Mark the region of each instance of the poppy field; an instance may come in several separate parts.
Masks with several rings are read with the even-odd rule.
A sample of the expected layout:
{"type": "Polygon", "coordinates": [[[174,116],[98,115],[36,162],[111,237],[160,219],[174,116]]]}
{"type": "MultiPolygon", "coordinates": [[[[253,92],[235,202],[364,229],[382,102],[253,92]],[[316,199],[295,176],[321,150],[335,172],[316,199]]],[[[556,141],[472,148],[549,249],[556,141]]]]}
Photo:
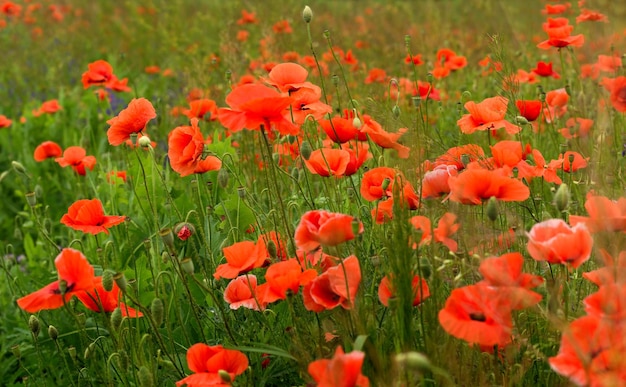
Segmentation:
{"type": "Polygon", "coordinates": [[[626,145],[626,4],[606,0],[497,2],[492,0],[393,2],[284,1],[242,2],[171,0],[97,2],[34,0],[0,0],[0,215],[0,348],[2,385],[65,386],[615,386],[626,385],[626,145]]]}

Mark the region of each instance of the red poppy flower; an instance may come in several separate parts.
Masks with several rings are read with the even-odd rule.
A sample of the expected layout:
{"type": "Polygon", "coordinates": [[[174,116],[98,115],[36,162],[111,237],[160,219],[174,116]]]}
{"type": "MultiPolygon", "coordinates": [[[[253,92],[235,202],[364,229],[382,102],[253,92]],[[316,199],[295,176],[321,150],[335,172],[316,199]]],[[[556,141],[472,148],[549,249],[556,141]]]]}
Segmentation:
{"type": "Polygon", "coordinates": [[[599,286],[608,285],[616,283],[623,284],[621,283],[626,283],[626,251],[621,251],[616,259],[611,256],[606,250],[600,249],[601,256],[604,266],[598,269],[588,272],[583,273],[583,277],[588,280],[599,286]]]}
{"type": "Polygon", "coordinates": [[[470,168],[456,176],[449,177],[450,193],[450,200],[459,202],[465,204],[481,204],[483,200],[487,200],[494,196],[497,200],[507,201],[525,201],[530,195],[530,189],[520,181],[516,179],[508,177],[506,173],[502,170],[489,170],[477,168],[470,168]]]}
{"type": "Polygon", "coordinates": [[[383,148],[390,148],[396,150],[398,153],[398,157],[405,159],[409,157],[410,148],[398,143],[399,138],[407,132],[408,128],[401,128],[395,133],[390,133],[385,131],[380,124],[367,115],[363,115],[363,126],[360,132],[366,134],[376,144],[383,148]]]}
{"type": "Polygon", "coordinates": [[[307,168],[312,174],[316,174],[324,177],[333,176],[339,177],[344,175],[347,167],[351,159],[351,156],[349,152],[341,149],[331,149],[326,148],[322,149],[318,149],[312,152],[308,160],[303,160],[307,168]]]}
{"type": "Polygon", "coordinates": [[[407,64],[420,65],[424,63],[422,59],[422,55],[420,54],[415,55],[411,56],[412,55],[407,54],[404,60],[405,63],[407,64]]]}
{"type": "Polygon", "coordinates": [[[55,161],[62,167],[71,166],[74,171],[83,176],[86,175],[86,169],[93,170],[95,166],[96,162],[96,158],[93,156],[87,156],[84,148],[77,146],[70,146],[63,151],[63,156],[55,158],[55,161]]]}
{"type": "Polygon", "coordinates": [[[310,86],[304,87],[291,91],[290,94],[293,102],[291,103],[290,107],[285,110],[284,114],[287,119],[292,119],[296,125],[302,125],[308,119],[312,118],[318,121],[320,120],[328,114],[332,112],[332,107],[320,101],[322,94],[320,87],[310,84],[310,86]]]}
{"type": "Polygon", "coordinates": [[[65,247],[55,259],[55,266],[57,270],[59,279],[39,290],[17,300],[18,306],[29,313],[36,313],[43,310],[60,308],[76,294],[94,288],[94,269],[89,263],[86,258],[80,251],[65,247]]]}
{"type": "Polygon", "coordinates": [[[177,172],[183,177],[195,173],[203,173],[220,169],[222,164],[220,159],[214,156],[208,155],[204,155],[204,147],[206,143],[200,130],[198,124],[198,118],[191,118],[191,126],[181,126],[174,129],[168,134],[168,156],[172,169],[177,172]]]}
{"type": "Polygon", "coordinates": [[[235,380],[235,377],[245,372],[249,365],[248,359],[241,351],[226,349],[219,345],[211,346],[201,343],[197,343],[190,347],[187,352],[187,361],[189,369],[195,373],[175,383],[177,387],[185,385],[189,387],[212,386],[223,386],[228,385],[235,380]],[[228,380],[223,380],[219,373],[226,372],[229,376],[228,380]]]}
{"type": "Polygon", "coordinates": [[[603,72],[607,72],[614,73],[621,69],[622,65],[622,61],[621,57],[614,54],[615,55],[598,55],[598,61],[594,65],[599,71],[603,72]]]}
{"type": "Polygon", "coordinates": [[[626,112],[626,76],[620,76],[615,78],[604,78],[602,82],[603,86],[610,92],[610,100],[612,105],[617,111],[622,113],[626,112]]]}
{"type": "MultiPolygon", "coordinates": [[[[417,306],[430,296],[430,292],[426,281],[415,274],[411,284],[414,296],[412,304],[413,306],[417,306]]],[[[389,300],[394,297],[395,292],[392,284],[392,280],[390,280],[390,276],[384,276],[381,281],[378,288],[378,294],[379,300],[384,306],[389,307],[389,300]]]]}
{"type": "Polygon", "coordinates": [[[542,299],[541,295],[530,290],[542,284],[545,281],[540,276],[522,273],[524,259],[522,255],[516,252],[487,258],[482,261],[480,265],[479,270],[484,279],[482,283],[496,288],[503,293],[503,297],[510,300],[512,309],[523,309],[536,304],[542,299]]]}
{"type": "Polygon", "coordinates": [[[549,39],[538,44],[537,47],[543,49],[549,49],[553,47],[559,48],[568,47],[566,46],[581,47],[584,43],[584,37],[582,34],[571,36],[574,27],[569,24],[569,20],[566,18],[548,18],[547,22],[543,24],[543,29],[548,34],[549,39]]]}
{"type": "Polygon", "coordinates": [[[438,50],[436,57],[436,67],[440,66],[451,71],[455,71],[467,66],[467,61],[466,57],[458,55],[453,51],[446,48],[438,50]]]}
{"type": "Polygon", "coordinates": [[[438,317],[440,323],[445,331],[451,335],[472,344],[490,347],[496,346],[503,347],[511,342],[512,321],[510,304],[498,289],[481,284],[477,284],[455,289],[446,301],[444,309],[440,310],[438,317]]]}
{"type": "Polygon", "coordinates": [[[501,168],[505,167],[514,168],[526,156],[521,141],[503,140],[498,142],[490,148],[492,155],[491,161],[496,168],[501,168]]]}
{"type": "Polygon", "coordinates": [[[82,82],[84,89],[86,89],[92,86],[102,86],[109,82],[114,77],[113,73],[113,69],[111,65],[107,62],[103,60],[98,60],[93,62],[88,65],[88,71],[82,74],[82,82]]]}
{"type": "Polygon", "coordinates": [[[586,22],[603,22],[608,23],[608,17],[605,15],[596,11],[588,10],[590,9],[582,9],[580,14],[576,17],[576,21],[577,23],[586,22]]]}
{"type": "Polygon", "coordinates": [[[369,150],[369,146],[367,143],[359,142],[348,142],[341,145],[341,149],[347,151],[350,155],[350,161],[349,161],[343,176],[350,176],[356,173],[365,161],[373,157],[369,150]]]}
{"type": "Polygon", "coordinates": [[[525,118],[530,122],[535,121],[539,116],[542,110],[542,102],[538,100],[516,100],[516,106],[521,115],[525,118]]]}
{"type": "Polygon", "coordinates": [[[378,68],[374,68],[369,71],[369,72],[367,76],[364,81],[365,84],[378,83],[385,83],[387,80],[387,75],[385,71],[385,70],[378,68]]]}
{"type": "Polygon", "coordinates": [[[53,114],[62,109],[61,105],[59,104],[58,100],[55,99],[43,102],[41,106],[37,109],[33,110],[33,114],[35,117],[39,116],[43,114],[53,114]]]}
{"type": "Polygon", "coordinates": [[[590,232],[609,231],[607,232],[622,231],[626,231],[626,197],[621,197],[616,200],[612,200],[606,197],[589,193],[586,198],[585,207],[590,217],[570,215],[570,223],[573,227],[580,223],[584,223],[588,228],[590,232]]]}
{"type": "Polygon", "coordinates": [[[118,306],[122,312],[122,316],[131,318],[142,317],[142,313],[120,302],[120,289],[114,281],[112,291],[106,291],[102,284],[102,277],[94,277],[93,288],[76,293],[77,298],[89,309],[96,312],[104,312],[108,313],[113,312],[118,306]]]}
{"type": "Polygon", "coordinates": [[[394,184],[403,184],[402,192],[401,194],[411,210],[419,208],[419,199],[411,184],[404,178],[400,172],[395,169],[386,167],[378,167],[370,170],[364,173],[361,183],[360,192],[363,198],[368,201],[375,201],[380,199],[393,197],[393,188],[394,184]],[[383,183],[386,186],[383,188],[383,183]]]}
{"type": "Polygon", "coordinates": [[[181,112],[190,119],[195,118],[209,120],[213,121],[217,120],[218,110],[217,106],[215,101],[208,99],[204,98],[202,99],[196,99],[189,102],[189,109],[185,109],[181,112]]]}
{"type": "Polygon", "coordinates": [[[560,75],[553,70],[553,66],[552,62],[547,62],[539,61],[534,69],[530,70],[534,73],[542,77],[552,77],[555,79],[559,79],[560,75]]]}
{"type": "Polygon", "coordinates": [[[580,386],[614,386],[623,385],[626,380],[623,365],[624,342],[623,337],[624,332],[621,326],[594,316],[584,316],[571,322],[568,328],[563,332],[560,349],[557,355],[549,358],[549,364],[554,371],[568,378],[574,383],[580,386]]]}
{"type": "Polygon", "coordinates": [[[601,285],[597,291],[586,297],[583,301],[585,311],[588,315],[613,321],[620,324],[626,317],[626,283],[606,283],[601,285]]]}
{"type": "Polygon", "coordinates": [[[293,31],[288,20],[283,20],[276,22],[272,27],[274,33],[279,34],[291,34],[293,31]]]}
{"type": "Polygon", "coordinates": [[[298,249],[308,252],[317,249],[320,245],[325,246],[335,246],[355,238],[355,232],[359,233],[363,233],[363,223],[357,222],[357,230],[353,229],[355,220],[352,216],[339,213],[334,213],[322,210],[314,210],[306,212],[302,216],[300,222],[295,232],[295,242],[298,249]]]}
{"type": "Polygon", "coordinates": [[[567,139],[571,139],[581,137],[588,137],[591,129],[593,127],[594,121],[590,119],[578,117],[571,117],[566,122],[566,127],[559,130],[560,133],[567,139]]]}
{"type": "Polygon", "coordinates": [[[250,24],[254,24],[259,22],[256,18],[256,14],[253,12],[249,12],[245,10],[241,10],[241,18],[237,20],[237,24],[239,25],[250,24]]]}
{"type": "Polygon", "coordinates": [[[433,231],[435,241],[444,244],[450,251],[455,252],[458,250],[458,243],[450,237],[456,233],[460,227],[460,226],[456,221],[457,218],[455,214],[447,212],[439,219],[437,226],[433,231]]]}
{"type": "Polygon", "coordinates": [[[239,275],[237,278],[231,280],[224,290],[224,299],[229,305],[231,309],[236,310],[242,307],[249,309],[260,311],[265,309],[266,302],[261,298],[258,289],[256,276],[252,274],[239,275]]]}
{"type": "Polygon", "coordinates": [[[446,153],[438,157],[436,160],[436,165],[452,165],[456,167],[458,171],[463,170],[469,163],[480,160],[485,157],[484,151],[481,146],[474,144],[468,144],[466,145],[449,148],[446,153]]]}
{"type": "Polygon", "coordinates": [[[260,286],[257,290],[260,299],[265,304],[271,303],[279,300],[283,300],[287,298],[288,292],[291,294],[296,294],[300,287],[307,284],[317,276],[317,272],[313,269],[303,270],[298,260],[294,258],[287,260],[272,264],[267,270],[265,275],[266,283],[260,286]]]}
{"type": "Polygon", "coordinates": [[[4,115],[0,115],[0,129],[10,127],[12,123],[12,121],[5,116],[4,115]]]}
{"type": "MultiPolygon", "coordinates": [[[[409,221],[415,230],[421,232],[421,236],[419,246],[422,246],[430,243],[432,237],[431,222],[429,218],[424,216],[417,215],[410,218],[409,221]]],[[[412,248],[418,248],[414,243],[412,248]]]]}
{"type": "Polygon", "coordinates": [[[357,139],[361,141],[366,141],[367,139],[366,135],[361,132],[361,128],[354,127],[354,116],[347,112],[344,112],[344,117],[337,116],[329,119],[318,121],[320,125],[329,138],[336,143],[345,143],[349,141],[357,139]]]}
{"type": "Polygon", "coordinates": [[[245,84],[236,87],[227,95],[226,102],[231,108],[222,108],[218,109],[218,116],[220,123],[233,132],[239,131],[245,128],[249,130],[260,130],[260,126],[264,126],[265,130],[269,131],[272,126],[280,133],[286,135],[293,135],[298,134],[300,128],[284,117],[284,111],[292,102],[292,98],[283,96],[275,90],[269,87],[258,84],[245,84]]]}
{"type": "Polygon", "coordinates": [[[41,162],[49,158],[53,158],[61,157],[63,153],[62,148],[56,143],[52,141],[45,141],[36,147],[34,153],[34,161],[41,162]]]}
{"type": "Polygon", "coordinates": [[[563,161],[562,167],[564,172],[575,172],[580,169],[587,167],[587,160],[590,158],[584,158],[580,153],[572,151],[568,151],[563,154],[559,155],[559,159],[563,161]]]}
{"type": "Polygon", "coordinates": [[[535,165],[532,166],[525,160],[520,161],[517,165],[518,171],[518,179],[525,179],[528,183],[534,178],[542,178],[547,182],[558,184],[562,183],[561,178],[556,174],[557,170],[562,169],[563,160],[553,160],[548,163],[545,162],[545,159],[538,149],[532,149],[531,154],[535,165]]]}
{"type": "Polygon", "coordinates": [[[279,89],[282,92],[290,92],[305,87],[314,86],[309,82],[307,82],[308,72],[304,67],[296,63],[281,63],[274,66],[268,75],[269,79],[263,79],[264,82],[279,89]]]}
{"type": "Polygon", "coordinates": [[[106,176],[107,182],[112,183],[110,184],[115,184],[120,181],[124,183],[127,181],[127,175],[126,171],[109,171],[106,176]]]}
{"type": "Polygon", "coordinates": [[[532,258],[538,261],[546,261],[550,263],[561,264],[565,264],[572,268],[576,268],[589,259],[593,243],[593,240],[585,224],[580,223],[573,227],[571,227],[561,219],[551,219],[534,225],[528,234],[529,240],[527,246],[528,251],[532,258]]]}
{"type": "Polygon", "coordinates": [[[426,199],[439,197],[450,192],[450,187],[448,181],[450,177],[458,175],[457,167],[453,165],[439,165],[432,170],[425,173],[422,182],[422,189],[421,193],[422,199],[426,199]]]}
{"type": "Polygon", "coordinates": [[[557,4],[553,5],[549,4],[546,4],[545,8],[541,11],[543,13],[541,14],[554,15],[560,14],[566,12],[570,7],[570,3],[565,3],[567,4],[557,4]]]}
{"type": "Polygon", "coordinates": [[[86,199],[75,201],[68,209],[68,213],[61,218],[61,223],[71,228],[95,235],[101,232],[109,233],[107,229],[121,223],[125,220],[125,216],[105,216],[102,204],[99,199],[86,199]]]}
{"type": "Polygon", "coordinates": [[[107,132],[108,140],[110,144],[115,146],[120,145],[129,140],[132,133],[138,133],[144,131],[148,122],[157,116],[154,108],[150,102],[146,98],[132,99],[127,108],[123,110],[115,117],[107,121],[110,126],[107,132]]]}
{"type": "Polygon", "coordinates": [[[255,268],[261,267],[265,263],[267,255],[266,246],[262,239],[255,243],[251,241],[246,241],[238,242],[222,249],[225,258],[227,262],[218,266],[214,275],[215,279],[225,278],[230,279],[236,278],[239,274],[247,272],[255,268]]]}
{"type": "Polygon", "coordinates": [[[493,130],[504,128],[510,134],[515,134],[519,132],[521,128],[508,122],[504,119],[507,111],[508,99],[500,96],[488,98],[477,104],[472,101],[468,101],[464,106],[470,113],[463,116],[457,123],[463,133],[470,134],[476,131],[493,130]]]}
{"type": "Polygon", "coordinates": [[[332,359],[322,359],[311,362],[308,367],[308,373],[312,376],[318,387],[369,387],[369,380],[366,376],[362,375],[361,370],[365,354],[359,351],[355,351],[345,354],[341,346],[338,346],[332,359]]]}
{"type": "Polygon", "coordinates": [[[304,304],[307,310],[318,312],[332,309],[340,305],[345,309],[351,309],[355,302],[356,296],[361,280],[361,274],[359,262],[356,256],[353,255],[345,259],[340,263],[328,269],[323,273],[304,286],[303,293],[303,298],[304,304]]]}

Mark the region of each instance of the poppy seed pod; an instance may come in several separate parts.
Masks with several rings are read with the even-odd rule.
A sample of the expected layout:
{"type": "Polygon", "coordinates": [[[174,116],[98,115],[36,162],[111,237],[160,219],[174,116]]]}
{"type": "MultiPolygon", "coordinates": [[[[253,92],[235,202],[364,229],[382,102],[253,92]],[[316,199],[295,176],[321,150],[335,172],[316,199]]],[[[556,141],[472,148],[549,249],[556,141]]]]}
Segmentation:
{"type": "Polygon", "coordinates": [[[21,351],[19,345],[15,345],[11,347],[11,350],[14,356],[18,359],[22,358],[21,357],[21,351]]]}
{"type": "Polygon", "coordinates": [[[226,384],[230,384],[232,381],[232,379],[229,373],[225,370],[220,369],[218,372],[218,374],[221,380],[226,384]]]}
{"type": "Polygon", "coordinates": [[[307,24],[311,22],[312,21],[313,13],[311,9],[308,5],[306,5],[303,10],[302,15],[303,19],[307,24]]]}
{"type": "Polygon", "coordinates": [[[31,192],[26,194],[25,193],[26,200],[28,204],[31,208],[36,206],[37,202],[36,196],[35,192],[31,192]]]}
{"type": "Polygon", "coordinates": [[[195,270],[195,268],[193,262],[191,258],[185,258],[181,260],[180,265],[184,272],[190,275],[194,274],[195,270]]]}
{"type": "Polygon", "coordinates": [[[76,357],[77,353],[76,348],[74,346],[70,346],[68,349],[68,353],[73,362],[77,361],[76,360],[76,357]]]}
{"type": "Polygon", "coordinates": [[[113,278],[115,282],[118,286],[122,292],[126,292],[127,288],[127,281],[124,274],[124,273],[119,272],[121,273],[114,274],[116,275],[113,278]]]}
{"type": "Polygon", "coordinates": [[[172,251],[173,249],[174,251],[174,239],[172,231],[170,228],[164,228],[159,231],[159,234],[162,240],[166,247],[172,251]]]}

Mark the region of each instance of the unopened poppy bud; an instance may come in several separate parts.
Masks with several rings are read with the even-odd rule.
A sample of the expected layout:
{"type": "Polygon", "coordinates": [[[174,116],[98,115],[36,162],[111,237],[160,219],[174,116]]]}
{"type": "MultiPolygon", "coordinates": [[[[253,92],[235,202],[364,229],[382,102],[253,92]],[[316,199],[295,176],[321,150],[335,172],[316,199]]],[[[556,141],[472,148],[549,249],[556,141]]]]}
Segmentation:
{"type": "Polygon", "coordinates": [[[58,338],[58,331],[53,325],[49,325],[48,330],[48,334],[50,338],[54,341],[56,341],[58,338]]]}
{"type": "Polygon", "coordinates": [[[423,353],[413,352],[402,353],[398,354],[395,358],[397,363],[404,366],[409,369],[414,370],[420,373],[423,373],[431,370],[432,366],[429,360],[423,353]]]}
{"type": "Polygon", "coordinates": [[[115,282],[122,292],[126,292],[127,288],[127,284],[128,284],[126,279],[124,273],[120,272],[116,274],[115,274],[113,278],[115,282]]]}
{"type": "Polygon", "coordinates": [[[542,92],[539,93],[539,99],[543,104],[546,100],[546,93],[542,91],[542,92]]]}
{"type": "Polygon", "coordinates": [[[227,170],[223,168],[221,168],[218,172],[217,181],[219,186],[225,189],[228,185],[229,179],[229,174],[227,170]]]}
{"type": "Polygon", "coordinates": [[[323,35],[326,39],[330,38],[330,32],[329,30],[325,30],[323,33],[323,35]]]}
{"type": "Polygon", "coordinates": [[[488,200],[486,208],[486,212],[488,219],[494,222],[497,220],[498,216],[498,212],[497,201],[496,197],[493,196],[488,200]]]}
{"type": "MultiPolygon", "coordinates": [[[[246,195],[246,192],[245,187],[238,187],[237,189],[237,193],[240,199],[244,199],[246,195]]],[[[209,213],[208,211],[207,213],[209,213]]]]}
{"type": "Polygon", "coordinates": [[[149,137],[145,135],[138,139],[138,145],[142,147],[143,148],[147,148],[151,146],[151,141],[149,137]]]}
{"type": "Polygon", "coordinates": [[[266,244],[266,248],[270,257],[273,259],[276,259],[277,255],[277,247],[274,241],[273,240],[269,240],[266,244]]]}
{"type": "Polygon", "coordinates": [[[518,125],[528,125],[529,123],[528,119],[523,116],[517,116],[516,115],[515,120],[518,125]]]}
{"type": "Polygon", "coordinates": [[[400,117],[401,111],[398,105],[394,105],[394,107],[392,109],[392,113],[393,115],[396,119],[400,117]]]}
{"type": "Polygon", "coordinates": [[[278,164],[280,160],[280,154],[276,153],[272,153],[272,159],[275,164],[278,164]]]}
{"type": "Polygon", "coordinates": [[[382,190],[385,191],[386,191],[389,186],[391,182],[391,179],[389,178],[385,178],[382,183],[381,186],[382,190]]]}
{"type": "Polygon", "coordinates": [[[331,81],[334,86],[337,87],[338,87],[339,83],[339,76],[335,74],[334,73],[331,77],[331,81]]]}
{"type": "Polygon", "coordinates": [[[212,154],[212,153],[208,145],[209,144],[205,144],[203,148],[202,154],[201,155],[201,159],[204,160],[209,156],[212,154]]]}
{"type": "Polygon", "coordinates": [[[109,269],[105,269],[102,275],[102,285],[105,291],[110,292],[111,292],[113,288],[115,272],[109,269]]]}
{"type": "Polygon", "coordinates": [[[193,261],[191,258],[185,258],[181,260],[180,264],[183,271],[189,275],[193,275],[195,271],[195,269],[193,261]]]}
{"type": "Polygon", "coordinates": [[[161,254],[162,261],[164,264],[168,262],[170,258],[170,254],[168,252],[164,251],[161,254]]]}
{"type": "Polygon", "coordinates": [[[40,331],[40,327],[39,320],[35,315],[31,315],[29,318],[28,324],[31,331],[35,337],[37,337],[40,331]]]}
{"type": "Polygon", "coordinates": [[[23,238],[23,234],[20,228],[19,227],[15,227],[13,231],[13,237],[18,240],[22,240],[23,238]]]}
{"type": "Polygon", "coordinates": [[[430,262],[427,258],[422,257],[420,258],[419,259],[419,268],[421,272],[421,274],[420,274],[422,278],[427,279],[431,276],[432,272],[432,266],[430,262]]]}
{"type": "Polygon", "coordinates": [[[380,256],[376,255],[372,255],[374,256],[370,256],[370,263],[375,267],[379,266],[381,262],[381,260],[380,256]]]}
{"type": "Polygon", "coordinates": [[[354,128],[359,129],[362,127],[362,122],[358,116],[355,116],[352,123],[354,127],[354,128]]]}
{"type": "Polygon", "coordinates": [[[291,173],[290,174],[292,178],[292,179],[297,181],[299,179],[300,173],[298,168],[295,167],[291,169],[291,173]]]}
{"type": "Polygon", "coordinates": [[[68,353],[73,362],[77,361],[76,360],[77,351],[75,347],[74,346],[70,346],[68,349],[68,353]]]}
{"type": "Polygon", "coordinates": [[[170,228],[164,228],[159,231],[159,234],[162,240],[166,247],[167,246],[172,252],[174,249],[174,239],[172,231],[170,228]]]}
{"type": "Polygon", "coordinates": [[[94,342],[91,342],[87,347],[84,352],[84,358],[85,360],[89,358],[94,352],[96,348],[96,346],[94,342]]]}
{"type": "Polygon", "coordinates": [[[411,98],[413,106],[416,108],[419,108],[421,104],[421,96],[418,95],[411,98]]]}
{"type": "Polygon", "coordinates": [[[218,372],[218,374],[221,380],[226,384],[230,384],[232,381],[232,379],[230,375],[226,370],[220,369],[218,372]]]}
{"type": "Polygon", "coordinates": [[[164,307],[163,302],[160,298],[156,297],[158,298],[154,298],[151,304],[151,314],[156,326],[158,327],[162,324],[164,317],[164,307]]]}
{"type": "Polygon", "coordinates": [[[61,280],[58,281],[58,285],[60,293],[60,294],[64,295],[66,293],[68,284],[67,285],[67,281],[61,279],[61,280]]]}
{"type": "Polygon", "coordinates": [[[137,145],[138,133],[134,132],[132,133],[130,133],[129,138],[131,142],[132,145],[133,143],[133,147],[136,143],[137,145]]]}
{"type": "Polygon", "coordinates": [[[176,369],[171,361],[164,359],[160,359],[162,358],[158,359],[158,363],[162,368],[171,369],[169,370],[175,371],[176,369]]]}
{"type": "Polygon", "coordinates": [[[36,206],[37,202],[36,196],[35,192],[25,193],[26,200],[28,204],[31,208],[36,206]]]}
{"type": "Polygon", "coordinates": [[[22,358],[21,357],[21,351],[19,345],[13,345],[11,348],[11,350],[14,356],[18,359],[22,358]]]}
{"type": "Polygon", "coordinates": [[[177,235],[177,236],[180,240],[185,241],[195,233],[195,227],[191,224],[186,222],[183,222],[179,223],[175,226],[174,231],[177,235]]]}
{"type": "Polygon", "coordinates": [[[302,15],[303,19],[307,24],[311,22],[313,15],[313,13],[311,9],[308,5],[306,5],[303,10],[302,15]]]}
{"type": "Polygon", "coordinates": [[[307,140],[303,141],[300,147],[300,153],[304,160],[309,160],[311,156],[312,152],[312,148],[310,143],[307,140]]]}
{"type": "Polygon", "coordinates": [[[570,200],[570,192],[567,184],[563,183],[559,187],[556,193],[555,192],[554,203],[558,211],[562,212],[567,210],[570,200]]]}
{"type": "Polygon", "coordinates": [[[111,314],[110,319],[111,324],[114,330],[119,330],[123,320],[122,312],[121,308],[117,307],[118,308],[115,308],[111,314]]]}
{"type": "Polygon", "coordinates": [[[145,366],[141,366],[139,369],[138,374],[139,385],[142,387],[150,387],[154,386],[154,379],[152,374],[149,369],[145,366]]]}

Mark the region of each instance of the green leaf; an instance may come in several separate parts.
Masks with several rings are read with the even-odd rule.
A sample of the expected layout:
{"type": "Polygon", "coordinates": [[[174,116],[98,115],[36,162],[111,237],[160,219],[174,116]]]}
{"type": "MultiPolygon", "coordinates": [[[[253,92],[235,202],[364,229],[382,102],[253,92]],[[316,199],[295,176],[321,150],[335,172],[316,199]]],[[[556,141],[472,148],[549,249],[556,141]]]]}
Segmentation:
{"type": "Polygon", "coordinates": [[[287,358],[293,360],[298,360],[283,349],[278,347],[260,343],[249,343],[253,346],[239,346],[229,347],[229,348],[245,352],[249,352],[265,354],[273,355],[274,356],[287,358]]]}

